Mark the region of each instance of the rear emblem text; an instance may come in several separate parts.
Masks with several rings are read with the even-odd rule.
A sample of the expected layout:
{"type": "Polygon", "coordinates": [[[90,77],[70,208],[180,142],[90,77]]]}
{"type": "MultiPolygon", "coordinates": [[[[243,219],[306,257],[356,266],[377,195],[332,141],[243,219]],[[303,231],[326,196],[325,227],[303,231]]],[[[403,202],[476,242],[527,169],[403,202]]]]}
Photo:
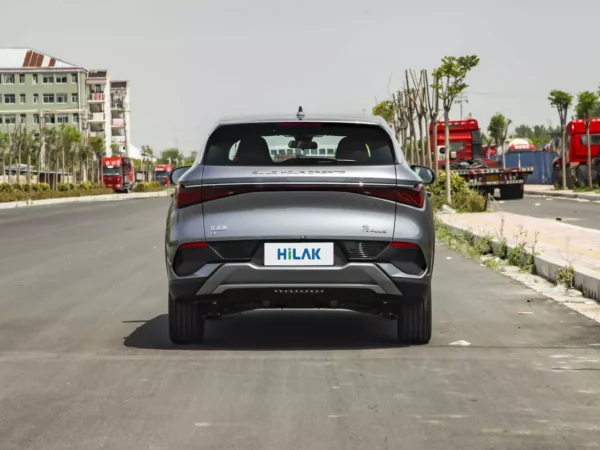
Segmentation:
{"type": "Polygon", "coordinates": [[[363,225],[363,232],[367,233],[386,234],[387,234],[387,230],[379,229],[374,229],[367,225],[363,225]]]}

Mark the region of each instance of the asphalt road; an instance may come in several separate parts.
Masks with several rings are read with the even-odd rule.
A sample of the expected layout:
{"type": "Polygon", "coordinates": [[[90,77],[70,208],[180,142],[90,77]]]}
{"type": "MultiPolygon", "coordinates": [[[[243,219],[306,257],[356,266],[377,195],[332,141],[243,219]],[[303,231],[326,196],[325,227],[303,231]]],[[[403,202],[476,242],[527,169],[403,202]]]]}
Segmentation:
{"type": "Polygon", "coordinates": [[[434,338],[429,346],[404,348],[395,346],[393,322],[343,311],[255,312],[210,323],[205,347],[174,349],[168,341],[166,329],[166,285],[162,244],[167,198],[73,205],[0,211],[0,449],[219,449],[279,450],[362,449],[583,449],[600,447],[600,325],[542,297],[514,281],[438,246],[434,287],[434,338]],[[448,345],[460,339],[472,343],[468,348],[448,345]]]}
{"type": "Polygon", "coordinates": [[[523,200],[515,200],[500,202],[494,206],[507,212],[541,218],[545,218],[555,220],[559,219],[563,222],[582,227],[596,229],[600,230],[600,203],[554,198],[536,196],[536,197],[525,196],[523,200]]]}

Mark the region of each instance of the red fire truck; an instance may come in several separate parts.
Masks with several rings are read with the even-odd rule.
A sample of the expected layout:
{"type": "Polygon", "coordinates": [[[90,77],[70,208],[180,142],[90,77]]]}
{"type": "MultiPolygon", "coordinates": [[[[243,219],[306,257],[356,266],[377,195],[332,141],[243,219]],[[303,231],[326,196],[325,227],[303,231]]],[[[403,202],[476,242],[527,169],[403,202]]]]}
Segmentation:
{"type": "Polygon", "coordinates": [[[172,165],[168,164],[162,164],[157,166],[156,164],[154,177],[155,181],[159,182],[166,186],[170,186],[169,175],[173,170],[172,165]]]}
{"type": "MultiPolygon", "coordinates": [[[[578,119],[568,123],[566,127],[567,187],[572,189],[575,185],[580,186],[587,186],[588,177],[587,154],[587,139],[584,120],[578,119]]],[[[595,118],[590,120],[590,136],[592,164],[592,180],[596,183],[600,183],[599,175],[600,173],[600,118],[595,118]]],[[[552,180],[555,185],[562,185],[562,156],[559,156],[553,160],[553,173],[552,180]]]]}
{"type": "Polygon", "coordinates": [[[135,187],[135,170],[134,165],[130,158],[117,156],[119,157],[104,157],[102,160],[102,172],[103,182],[106,187],[111,188],[116,192],[124,192],[129,193],[135,187]]]}
{"type": "MultiPolygon", "coordinates": [[[[490,154],[484,155],[481,133],[477,120],[472,118],[465,120],[449,121],[450,147],[450,170],[464,178],[471,188],[475,188],[484,193],[494,194],[495,189],[499,188],[501,199],[522,199],[524,192],[524,183],[528,174],[533,173],[533,167],[511,168],[503,169],[500,162],[490,158],[492,151],[485,151],[490,154]]],[[[445,122],[440,120],[437,124],[437,145],[439,153],[437,164],[440,170],[445,170],[445,122]]],[[[430,151],[434,152],[433,141],[433,123],[430,128],[432,146],[430,151]]]]}

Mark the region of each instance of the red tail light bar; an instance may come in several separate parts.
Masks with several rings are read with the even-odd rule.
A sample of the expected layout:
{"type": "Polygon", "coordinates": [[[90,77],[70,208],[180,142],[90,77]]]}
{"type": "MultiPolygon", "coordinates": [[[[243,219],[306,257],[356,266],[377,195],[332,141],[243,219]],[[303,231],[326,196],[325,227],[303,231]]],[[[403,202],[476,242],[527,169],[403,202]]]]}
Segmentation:
{"type": "Polygon", "coordinates": [[[318,185],[310,184],[245,184],[241,185],[233,185],[197,186],[185,187],[178,184],[174,197],[176,206],[180,208],[209,201],[236,195],[259,192],[295,191],[314,192],[346,192],[360,194],[396,202],[400,204],[421,208],[424,204],[426,192],[422,185],[410,186],[383,186],[322,184],[318,185]]]}

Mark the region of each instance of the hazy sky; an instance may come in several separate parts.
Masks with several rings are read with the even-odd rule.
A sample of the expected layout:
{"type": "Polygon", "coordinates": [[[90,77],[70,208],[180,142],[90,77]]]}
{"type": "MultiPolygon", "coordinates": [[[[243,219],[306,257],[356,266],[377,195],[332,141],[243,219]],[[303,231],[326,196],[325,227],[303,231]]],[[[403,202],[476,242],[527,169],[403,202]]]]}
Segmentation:
{"type": "Polygon", "coordinates": [[[390,76],[392,89],[399,88],[405,69],[434,68],[444,55],[478,54],[482,62],[468,79],[470,86],[465,115],[470,111],[484,129],[494,112],[501,112],[518,124],[557,124],[557,113],[549,108],[546,96],[553,87],[576,93],[597,88],[600,81],[600,59],[598,55],[600,1],[588,0],[516,0],[491,1],[477,0],[428,1],[380,0],[245,0],[20,0],[3,2],[3,20],[0,29],[0,46],[31,47],[65,60],[92,69],[109,69],[111,77],[131,80],[131,108],[132,140],[135,146],[150,145],[158,150],[177,144],[186,152],[199,147],[209,126],[222,115],[295,111],[300,103],[306,112],[369,112],[376,99],[385,100],[390,76]]]}

